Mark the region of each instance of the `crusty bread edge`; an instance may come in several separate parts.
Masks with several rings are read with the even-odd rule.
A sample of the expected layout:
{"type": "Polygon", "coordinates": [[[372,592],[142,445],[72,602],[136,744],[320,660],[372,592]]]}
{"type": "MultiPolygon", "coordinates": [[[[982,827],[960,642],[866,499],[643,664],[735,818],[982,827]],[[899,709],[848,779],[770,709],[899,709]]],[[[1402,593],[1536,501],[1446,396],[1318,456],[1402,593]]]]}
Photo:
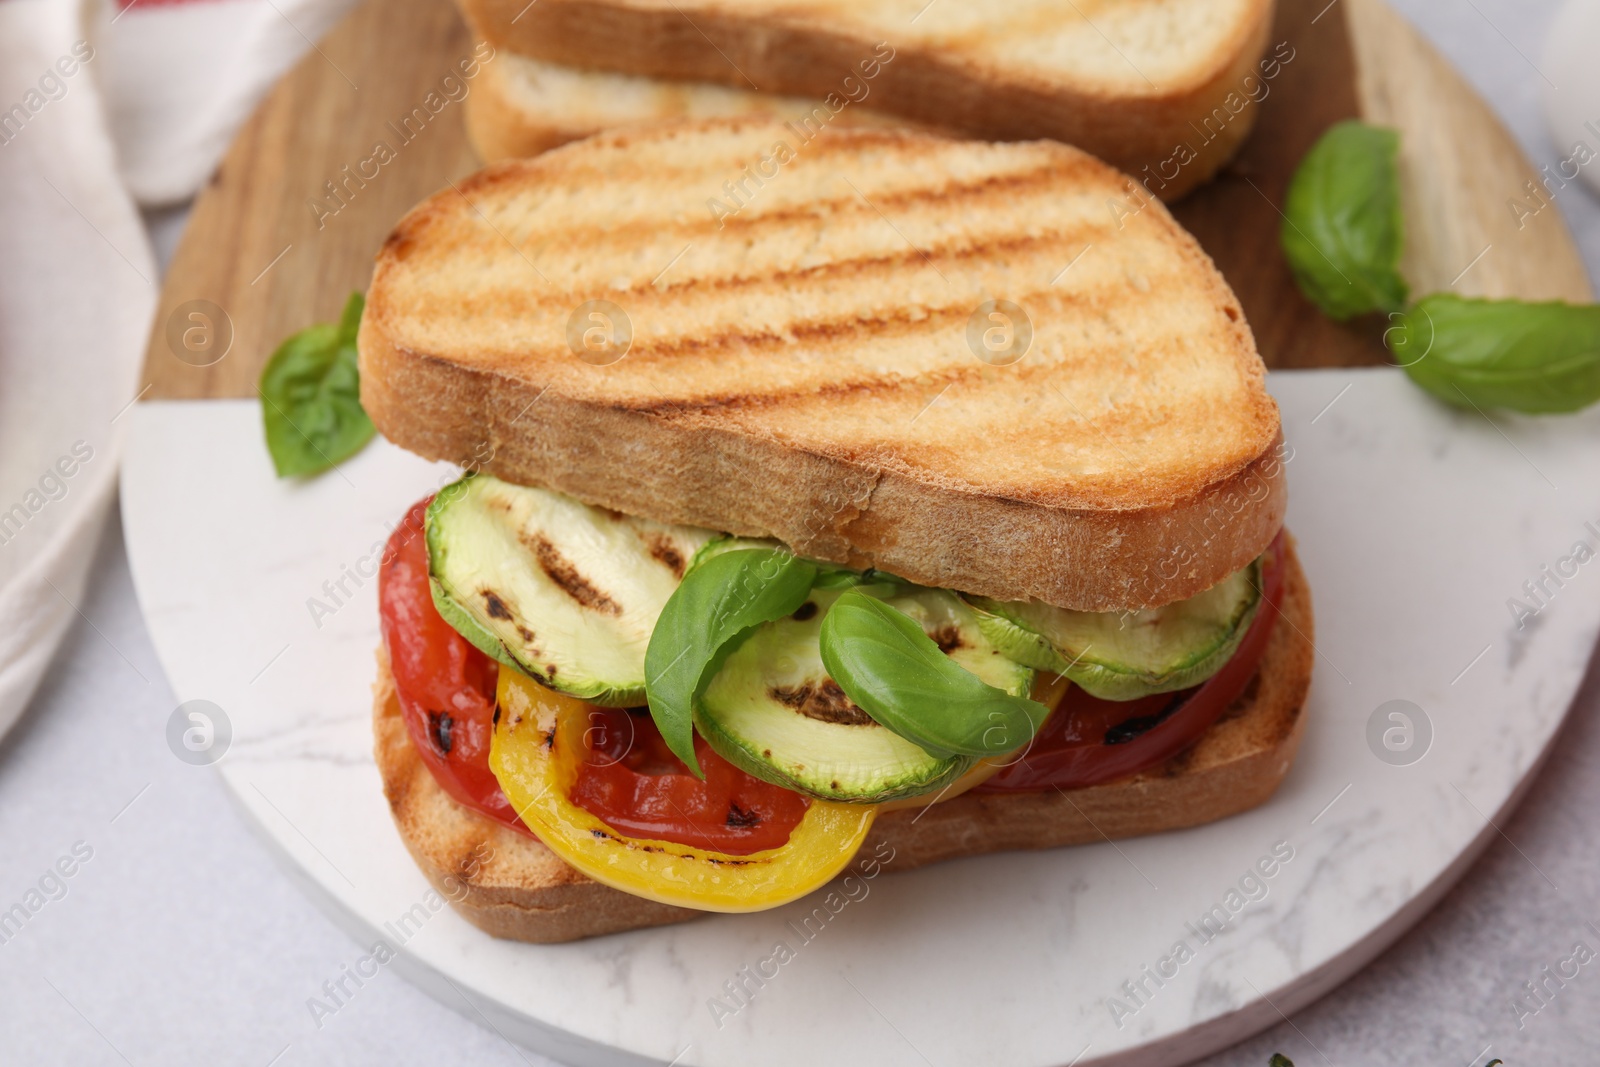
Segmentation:
{"type": "Polygon", "coordinates": [[[565,121],[561,114],[534,114],[517,104],[512,93],[504,84],[508,76],[502,63],[483,69],[479,83],[465,101],[465,121],[469,140],[480,159],[487,163],[534,156],[566,143],[588,136],[596,131],[565,121]]]}
{"type": "MultiPolygon", "coordinates": [[[[880,815],[861,853],[881,859],[885,870],[900,871],[950,859],[1004,850],[1050,848],[1194,827],[1245,811],[1267,801],[1287,774],[1300,743],[1314,658],[1314,627],[1310,590],[1291,541],[1287,549],[1282,611],[1252,686],[1197,743],[1159,767],[1120,781],[1076,791],[1010,795],[970,793],[922,811],[906,810],[880,815]]],[[[472,924],[497,937],[540,943],[561,942],[696,918],[701,912],[659,904],[603,886],[574,871],[537,841],[481,817],[447,797],[422,762],[403,723],[386,657],[380,648],[374,696],[375,757],[392,814],[403,842],[431,884],[472,924]]]]}
{"type": "MultiPolygon", "coordinates": [[[[571,114],[522,106],[507,83],[512,76],[509,63],[485,68],[474,91],[466,99],[464,112],[469,141],[479,158],[486,163],[531,157],[609,129],[677,120],[674,114],[641,115],[637,120],[610,124],[576,121],[571,114]]],[[[911,120],[898,120],[857,106],[839,112],[834,121],[841,125],[916,126],[911,120]]],[[[773,114],[783,118],[786,108],[779,102],[785,98],[771,97],[773,114]]]]}
{"type": "MultiPolygon", "coordinates": [[[[1232,156],[1254,123],[1256,108],[1246,107],[1212,139],[1195,145],[1197,126],[1251,73],[1267,46],[1276,0],[1253,0],[1252,9],[1223,47],[1190,79],[1123,96],[1089,85],[1070,87],[1031,76],[1017,67],[971,60],[936,48],[901,47],[870,83],[872,106],[918,122],[995,140],[1050,138],[1080,147],[1137,176],[1172,159],[1178,144],[1189,144],[1197,153],[1168,179],[1151,182],[1149,188],[1163,199],[1172,201],[1212,176],[1232,156]]],[[[824,27],[802,15],[745,16],[722,11],[697,12],[692,21],[677,7],[641,6],[626,0],[546,0],[528,7],[519,0],[458,0],[467,20],[498,48],[565,65],[685,81],[705,81],[821,99],[841,92],[842,79],[873,54],[878,42],[864,34],[824,27]]]]}
{"type": "Polygon", "coordinates": [[[1156,606],[1194,596],[1250,563],[1284,522],[1288,489],[1279,443],[1195,497],[1140,511],[1074,510],[928,484],[905,473],[795,448],[781,441],[561,396],[530,383],[473,369],[394,345],[384,331],[381,315],[367,315],[360,331],[363,406],[385,437],[422,456],[485,471],[512,482],[549,487],[596,506],[662,521],[780,540],[804,556],[894,573],[914,582],[1007,600],[1035,600],[1077,610],[1109,611],[1156,606]],[[618,448],[633,456],[674,457],[678,462],[650,465],[623,457],[618,448]]]}

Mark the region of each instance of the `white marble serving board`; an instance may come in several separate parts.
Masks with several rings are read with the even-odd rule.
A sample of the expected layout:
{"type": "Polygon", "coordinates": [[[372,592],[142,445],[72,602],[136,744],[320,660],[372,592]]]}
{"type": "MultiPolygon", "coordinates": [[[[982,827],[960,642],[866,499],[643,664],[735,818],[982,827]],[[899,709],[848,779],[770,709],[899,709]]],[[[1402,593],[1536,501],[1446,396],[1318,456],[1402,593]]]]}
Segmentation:
{"type": "Polygon", "coordinates": [[[1447,411],[1391,370],[1322,370],[1271,374],[1291,452],[1289,521],[1315,594],[1318,654],[1302,754],[1276,798],[1259,810],[1196,830],[1074,849],[984,857],[877,879],[806,942],[793,927],[817,902],[556,947],[494,941],[445,908],[400,945],[387,927],[429,894],[391,825],[370,752],[369,695],[377,633],[373,580],[345,578],[343,595],[323,587],[361,570],[408,504],[452,476],[380,440],[338,471],[304,483],[276,481],[261,441],[257,404],[244,401],[145,402],[136,407],[122,485],[124,521],[137,591],[159,655],[180,700],[213,700],[230,718],[234,741],[218,767],[242,807],[310,888],[367,945],[381,936],[401,950],[393,966],[437,995],[530,1047],[573,1064],[809,1065],[832,1062],[921,1065],[1179,1064],[1264,1028],[1333,987],[1402,933],[1458,878],[1537,768],[1577,687],[1600,627],[1600,563],[1583,565],[1520,631],[1506,603],[1583,541],[1600,542],[1600,412],[1537,420],[1447,411]],[[1368,745],[1368,720],[1378,706],[1396,698],[1419,705],[1433,727],[1431,749],[1412,765],[1385,764],[1368,745]],[[1272,850],[1293,856],[1259,884],[1246,881],[1227,929],[1204,943],[1194,927],[1272,850]],[[794,955],[736,1012],[724,985],[771,956],[781,940],[794,955]],[[1181,939],[1191,958],[1163,964],[1181,939]]]}

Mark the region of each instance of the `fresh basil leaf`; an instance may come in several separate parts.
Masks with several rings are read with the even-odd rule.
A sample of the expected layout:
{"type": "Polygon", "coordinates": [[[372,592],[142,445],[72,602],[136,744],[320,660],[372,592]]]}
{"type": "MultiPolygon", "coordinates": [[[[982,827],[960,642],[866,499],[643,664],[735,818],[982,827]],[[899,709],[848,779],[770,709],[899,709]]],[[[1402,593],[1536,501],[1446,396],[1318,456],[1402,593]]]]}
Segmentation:
{"type": "Polygon", "coordinates": [[[857,588],[881,590],[885,596],[912,588],[912,583],[889,573],[872,568],[860,571],[833,564],[818,563],[818,575],[813,584],[813,589],[834,590],[857,588]]]}
{"type": "Polygon", "coordinates": [[[852,588],[863,584],[863,574],[859,572],[840,567],[822,566],[819,570],[818,576],[814,584],[814,588],[827,590],[852,588]]]}
{"type": "Polygon", "coordinates": [[[910,616],[856,588],[843,593],[823,618],[820,636],[821,658],[830,675],[851,699],[875,721],[942,759],[953,755],[990,756],[1015,749],[1033,736],[1049,712],[1041,703],[1011,695],[988,684],[950,659],[910,616]]]}
{"type": "Polygon", "coordinates": [[[1505,408],[1527,413],[1571,412],[1600,400],[1600,306],[1458,298],[1451,294],[1438,294],[1422,299],[1385,333],[1386,344],[1410,377],[1424,389],[1447,402],[1461,407],[1505,408]]]}
{"type": "Polygon", "coordinates": [[[703,777],[693,747],[693,712],[702,692],[725,660],[757,626],[794,613],[807,598],[817,573],[816,566],[780,549],[737,549],[710,557],[688,572],[662,610],[651,636],[645,659],[646,691],[651,714],[669,748],[697,775],[703,777]]]}
{"type": "Polygon", "coordinates": [[[1293,1061],[1287,1057],[1280,1053],[1274,1053],[1269,1062],[1268,1067],[1294,1067],[1293,1061]]]}
{"type": "Polygon", "coordinates": [[[365,301],[361,292],[351,294],[338,324],[317,324],[292,335],[277,348],[262,374],[259,384],[266,441],[278,476],[311,475],[332,467],[358,452],[375,434],[374,426],[360,404],[356,338],[365,301]]]}
{"type": "MultiPolygon", "coordinates": [[[[812,561],[817,570],[812,589],[841,589],[866,584],[907,583],[902,579],[871,568],[864,571],[852,569],[840,564],[812,561]]],[[[774,539],[741,537],[734,535],[724,534],[703,545],[691,559],[686,572],[691,573],[706,562],[720,555],[747,549],[771,549],[787,552],[783,545],[774,539]]]]}
{"type": "Polygon", "coordinates": [[[1408,288],[1398,269],[1403,239],[1397,160],[1399,134],[1352,120],[1336,124],[1325,133],[1303,159],[1289,185],[1279,239],[1299,289],[1331,317],[1342,320],[1371,311],[1397,311],[1405,306],[1408,288]]]}

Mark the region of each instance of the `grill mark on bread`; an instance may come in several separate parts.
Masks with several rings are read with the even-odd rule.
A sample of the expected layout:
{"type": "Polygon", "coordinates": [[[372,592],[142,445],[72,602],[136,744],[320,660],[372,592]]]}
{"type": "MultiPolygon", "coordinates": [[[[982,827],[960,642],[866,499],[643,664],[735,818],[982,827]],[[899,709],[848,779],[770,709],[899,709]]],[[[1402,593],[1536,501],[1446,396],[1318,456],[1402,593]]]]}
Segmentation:
{"type": "MultiPolygon", "coordinates": [[[[1001,254],[1012,255],[1047,244],[1088,242],[1102,233],[1104,226],[1087,225],[1079,228],[987,236],[974,241],[907,248],[887,255],[851,257],[800,268],[753,273],[746,276],[692,276],[658,286],[647,284],[628,288],[627,293],[645,292],[660,300],[668,298],[676,288],[721,294],[759,287],[793,288],[799,283],[848,279],[856,281],[890,280],[901,276],[905,270],[925,269],[931,260],[935,266],[949,266],[975,260],[988,261],[1001,254]]],[[[1036,295],[1037,290],[1030,290],[1027,295],[1036,295]]]]}
{"type": "Polygon", "coordinates": [[[780,703],[809,718],[828,723],[853,726],[868,726],[875,725],[870,716],[851,701],[839,686],[830,678],[818,685],[808,682],[796,687],[769,687],[769,694],[780,703]]]}
{"type": "MultiPolygon", "coordinates": [[[[919,305],[914,312],[902,306],[883,306],[904,268],[922,268],[927,252],[942,269],[959,260],[1009,259],[1014,273],[1038,278],[1030,285],[1008,285],[995,294],[1023,305],[1035,320],[1035,330],[1049,334],[1048,312],[1072,308],[1075,322],[1111,305],[1119,309],[1119,318],[1094,323],[1106,331],[1171,299],[1164,290],[1177,281],[1169,263],[1156,265],[1144,275],[1145,288],[1133,288],[1118,274],[1075,287],[1049,287],[1048,278],[1071,260],[1034,256],[1031,270],[1017,266],[1017,253],[1059,241],[1080,249],[1092,232],[1059,230],[1041,234],[996,237],[950,249],[906,249],[888,256],[841,259],[828,265],[745,275],[695,276],[680,283],[606,292],[626,294],[635,323],[661,317],[661,313],[693,311],[706,332],[653,338],[648,332],[635,332],[626,365],[655,358],[712,352],[733,345],[789,346],[800,340],[826,340],[869,331],[874,340],[894,335],[883,327],[899,327],[899,333],[926,333],[937,324],[964,322],[978,304],[976,291],[954,294],[944,303],[919,305]],[[747,331],[716,328],[717,320],[733,318],[739,306],[778,292],[831,303],[829,314],[808,319],[784,319],[779,326],[747,331]],[[845,298],[860,302],[840,307],[840,294],[810,281],[850,282],[845,298]]],[[[450,317],[529,320],[564,319],[572,306],[601,292],[597,282],[534,295],[525,289],[489,284],[464,293],[417,289],[416,298],[428,303],[448,304],[450,317]]],[[[509,358],[536,355],[543,360],[571,360],[570,352],[560,341],[551,340],[505,353],[509,358]]],[[[1145,331],[1169,330],[1151,345],[1194,336],[1192,331],[1159,321],[1145,331]]],[[[969,359],[963,344],[956,358],[969,359]]]]}
{"type": "MultiPolygon", "coordinates": [[[[711,393],[689,396],[640,395],[630,400],[619,397],[611,403],[644,414],[668,415],[792,405],[799,401],[881,400],[901,394],[915,395],[918,409],[948,386],[978,382],[992,369],[971,358],[953,360],[915,374],[898,377],[863,374],[857,378],[837,377],[823,381],[757,391],[711,393]]],[[[1032,365],[1026,360],[1004,370],[1024,384],[1046,390],[1054,378],[1069,373],[1080,360],[1076,358],[1032,365]]],[[[1114,406],[1084,411],[1090,400],[1080,397],[1070,415],[1072,420],[1094,430],[1099,437],[1115,433],[1120,415],[1114,406]]],[[[1092,364],[1095,358],[1092,350],[1080,361],[1092,364]]],[[[752,340],[749,347],[778,347],[774,345],[760,346],[752,340]]],[[[1040,392],[1047,401],[1054,393],[1040,392]]],[[[1159,373],[1160,367],[1151,367],[1150,374],[1159,373]]]]}
{"type": "MultiPolygon", "coordinates": [[[[951,175],[942,165],[946,158],[964,162],[960,142],[937,142],[942,150],[929,155],[926,143],[908,146],[895,137],[871,137],[874,131],[858,128],[841,137],[839,131],[828,131],[806,143],[797,160],[814,171],[828,171],[830,160],[858,158],[862,139],[874,139],[887,146],[877,171],[890,182],[912,172],[935,181],[886,189],[861,169],[850,176],[865,196],[880,207],[918,199],[941,201],[1039,184],[1094,168],[1081,159],[1068,162],[1019,143],[1001,146],[1002,155],[988,173],[973,177],[951,175]]],[[[584,188],[589,195],[637,187],[656,187],[684,177],[697,182],[715,176],[710,192],[733,207],[721,186],[722,179],[735,182],[766,153],[764,146],[752,155],[747,147],[730,145],[735,150],[679,165],[674,151],[646,153],[630,149],[597,165],[545,156],[522,162],[528,171],[550,170],[551,176],[584,188]]],[[[876,218],[876,214],[846,187],[837,198],[811,198],[758,216],[741,211],[722,220],[729,228],[751,218],[773,217],[793,220],[836,211],[839,206],[854,203],[876,218]]],[[[619,228],[605,233],[625,235],[648,226],[643,219],[622,221],[619,228]]],[[[496,174],[486,187],[506,181],[521,186],[515,175],[496,174]]],[[[720,229],[708,210],[703,228],[720,229]]],[[[669,138],[658,144],[671,145],[669,138]]]]}
{"type": "MultiPolygon", "coordinates": [[[[635,321],[673,310],[683,311],[687,299],[707,326],[698,334],[676,334],[658,339],[635,333],[626,369],[669,360],[708,357],[731,351],[793,351],[808,344],[816,347],[860,335],[878,343],[894,338],[929,335],[941,329],[950,330],[954,345],[944,362],[972,363],[958,331],[977,305],[972,296],[915,309],[895,308],[886,312],[867,305],[837,308],[829,316],[787,321],[772,329],[716,328],[747,295],[785,289],[821,299],[825,294],[795,284],[827,274],[840,278],[882,269],[883,277],[859,277],[855,289],[868,289],[896,278],[895,264],[915,268],[923,263],[921,252],[908,249],[888,259],[844,260],[827,267],[744,277],[696,278],[679,291],[667,286],[632,291],[635,321]]],[[[1034,320],[1035,330],[1049,337],[1049,319],[1069,308],[1076,319],[1113,300],[1131,317],[1162,302],[1168,272],[1156,271],[1147,276],[1150,285],[1143,291],[1124,286],[1119,279],[1109,278],[1096,285],[1074,289],[1011,288],[1000,295],[1024,306],[1034,320]]],[[[523,291],[485,290],[464,301],[452,299],[460,313],[538,318],[544,309],[570,307],[593,293],[586,288],[553,293],[532,304],[523,291]]],[[[1044,244],[1051,235],[971,244],[960,255],[983,259],[1013,255],[1022,248],[1044,244]]],[[[1055,363],[1104,363],[1104,356],[1078,342],[1077,347],[1051,356],[1055,363]]],[[[542,360],[570,359],[564,346],[536,350],[542,360]]],[[[1175,330],[1159,340],[1164,344],[1189,335],[1175,330]]],[[[1056,268],[1053,260],[1040,263],[1042,275],[1056,268]]],[[[1116,348],[1116,338],[1107,336],[1102,344],[1116,348]]],[[[950,260],[935,260],[947,267],[950,260]]]]}
{"type": "MultiPolygon", "coordinates": [[[[736,329],[693,336],[679,335],[653,342],[637,337],[612,392],[616,405],[642,411],[725,408],[736,404],[767,403],[800,395],[837,395],[932,381],[947,385],[951,369],[973,378],[986,370],[966,349],[960,333],[975,304],[965,302],[927,309],[915,319],[907,313],[874,316],[843,308],[835,317],[788,324],[785,333],[736,329]],[[720,356],[737,351],[775,359],[794,358],[796,375],[780,378],[756,375],[762,391],[673,395],[671,381],[650,388],[629,383],[630,373],[646,367],[659,370],[676,361],[712,363],[720,356]],[[877,344],[918,339],[941,330],[949,333],[952,349],[947,354],[933,353],[923,366],[900,376],[870,375],[869,368],[848,363],[829,349],[847,348],[858,335],[877,344]],[[818,365],[816,370],[798,360],[802,356],[818,365]]],[[[1004,371],[1025,378],[1073,373],[1079,366],[1092,370],[1113,358],[1118,346],[1113,334],[1075,342],[1062,351],[1058,339],[1047,333],[1042,341],[1037,334],[1030,356],[1004,371]]],[[[1063,314],[1075,317],[1092,311],[1102,303],[1102,286],[1091,290],[1013,293],[1008,297],[1024,305],[1038,325],[1063,314]]],[[[1121,301],[1132,314],[1160,302],[1159,283],[1145,293],[1131,293],[1121,301]]],[[[529,352],[526,356],[548,363],[571,357],[564,349],[529,352]]],[[[1164,367],[1152,359],[1144,364],[1137,379],[1155,379],[1164,367]]],[[[1161,336],[1160,344],[1170,346],[1183,342],[1175,333],[1161,336]]],[[[721,318],[722,308],[710,308],[702,318],[721,318]]],[[[559,381],[550,384],[557,396],[566,391],[559,381]]],[[[699,375],[684,382],[691,386],[706,379],[699,375]]],[[[506,360],[523,355],[507,352],[506,360]]]]}
{"type": "MultiPolygon", "coordinates": [[[[658,301],[679,290],[735,292],[758,286],[785,288],[797,282],[844,279],[892,281],[907,270],[991,262],[999,253],[1014,256],[1034,247],[1050,245],[1082,246],[1103,237],[1108,226],[1089,220],[1074,220],[1078,224],[1031,231],[986,234],[975,240],[969,235],[955,235],[942,242],[921,241],[910,247],[896,237],[896,250],[878,255],[858,255],[802,267],[775,270],[763,268],[743,276],[732,273],[716,275],[692,274],[662,279],[664,284],[642,274],[624,288],[611,290],[658,301]]],[[[570,246],[574,260],[582,253],[585,262],[592,262],[594,244],[602,240],[600,235],[589,236],[580,231],[564,231],[547,243],[570,246]]],[[[746,227],[782,231],[786,228],[777,214],[750,220],[746,227]]],[[[696,227],[682,227],[671,240],[689,242],[709,235],[696,227]]],[[[860,228],[883,221],[879,215],[864,205],[860,228]]],[[[552,303],[567,300],[595,286],[564,290],[552,303]]],[[[665,227],[651,225],[646,239],[661,240],[665,227]]],[[[763,234],[751,233],[746,239],[754,245],[763,240],[763,234]]],[[[852,220],[828,220],[828,226],[851,225],[852,220]]],[[[1041,287],[1066,260],[1039,279],[1041,287]]],[[[912,219],[901,215],[898,225],[902,228],[912,219]]],[[[553,255],[557,259],[568,250],[564,247],[553,255]]],[[[614,239],[614,233],[606,232],[604,240],[614,239]]]]}
{"type": "MultiPolygon", "coordinates": [[[[727,352],[817,354],[832,344],[860,338],[874,346],[905,338],[922,339],[943,330],[949,332],[953,350],[935,360],[940,367],[980,368],[968,350],[960,332],[976,306],[976,301],[962,301],[946,305],[924,306],[916,317],[904,310],[884,316],[844,309],[834,317],[786,323],[782,331],[733,329],[696,335],[678,335],[653,342],[636,336],[628,357],[634,366],[684,359],[708,359],[727,352]]],[[[1007,297],[1025,306],[1039,331],[1041,320],[1067,306],[1095,307],[1100,301],[1100,289],[1075,292],[1012,291],[1007,297]]],[[[1090,347],[1079,341],[1078,349],[1049,357],[1052,366],[1104,362],[1103,349],[1116,350],[1116,338],[1107,336],[1090,347]]],[[[1151,292],[1122,300],[1125,307],[1135,311],[1159,299],[1154,285],[1151,292]]],[[[882,376],[866,380],[885,382],[923,380],[929,371],[924,370],[894,377],[882,376]]],[[[848,373],[867,374],[867,368],[833,363],[831,380],[848,373]]],[[[718,318],[721,306],[706,310],[706,318],[718,318]]],[[[1146,373],[1155,374],[1162,368],[1152,363],[1146,373]]],[[[850,384],[851,392],[860,388],[858,382],[850,384]]],[[[1011,373],[1024,373],[1014,366],[1011,373]]]]}
{"type": "Polygon", "coordinates": [[[962,305],[926,309],[926,315],[916,319],[903,312],[887,316],[867,317],[856,314],[786,324],[783,333],[766,330],[753,331],[735,330],[697,336],[683,335],[652,344],[637,344],[630,351],[631,358],[656,357],[661,359],[695,357],[733,350],[791,350],[799,342],[825,343],[868,333],[874,340],[923,334],[931,321],[963,321],[970,315],[971,307],[962,305]]]}
{"type": "MultiPolygon", "coordinates": [[[[811,222],[863,231],[883,225],[884,215],[903,223],[922,208],[928,218],[942,218],[961,211],[963,202],[1010,198],[1012,211],[1027,217],[1030,213],[1013,202],[1031,189],[1045,190],[1090,167],[1080,159],[1063,166],[1061,160],[1049,159],[1022,170],[997,172],[977,179],[946,178],[941,184],[925,184],[891,189],[861,188],[863,198],[848,190],[835,197],[809,199],[792,205],[761,210],[759,196],[753,202],[753,210],[741,210],[718,221],[708,212],[679,223],[647,215],[618,223],[614,218],[545,223],[540,230],[544,248],[585,250],[643,244],[661,240],[664,234],[671,234],[673,244],[714,235],[726,241],[731,233],[746,241],[760,241],[767,232],[783,233],[811,222]]],[[[616,182],[614,170],[599,174],[590,195],[602,201],[636,183],[616,182]]],[[[507,240],[521,253],[528,254],[518,234],[507,231],[507,240]]],[[[1109,222],[1085,222],[1096,234],[1105,232],[1109,222]]],[[[701,165],[688,173],[703,179],[706,168],[701,165]]],[[[816,165],[821,158],[808,151],[807,164],[816,165]]],[[[645,278],[638,289],[646,291],[654,284],[645,278]]],[[[655,185],[664,177],[653,173],[648,184],[655,185]]],[[[462,204],[462,210],[471,215],[471,208],[462,204]]],[[[577,173],[562,176],[576,180],[577,173]]],[[[926,162],[911,154],[916,163],[926,162]]]]}
{"type": "MultiPolygon", "coordinates": [[[[833,224],[853,214],[881,225],[882,215],[893,215],[892,209],[934,208],[939,213],[959,211],[961,201],[986,199],[995,195],[1017,195],[1031,188],[1039,188],[1058,182],[1068,170],[1059,169],[1058,161],[1044,161],[1025,170],[995,173],[975,180],[964,180],[948,177],[940,184],[926,184],[887,189],[862,188],[860,197],[850,190],[837,197],[819,198],[761,212],[759,198],[754,201],[757,211],[743,211],[723,219],[719,225],[708,217],[704,224],[694,227],[698,231],[769,228],[780,229],[808,219],[824,218],[833,224]]],[[[927,161],[912,157],[916,161],[904,165],[916,166],[927,161]]]]}
{"type": "MultiPolygon", "coordinates": [[[[647,309],[681,307],[686,294],[706,308],[724,308],[751,293],[785,292],[812,293],[847,282],[854,291],[893,285],[909,271],[959,269],[970,263],[1008,262],[1014,274],[1039,277],[1029,286],[1008,286],[996,295],[1027,305],[1030,300],[1078,298],[1100,304],[1113,295],[1126,306],[1154,299],[1172,272],[1160,268],[1148,275],[1149,290],[1132,289],[1119,279],[1108,279],[1093,287],[1054,289],[1045,284],[1065,264],[1042,250],[1060,246],[1081,248],[1096,242],[1105,227],[1087,224],[1027,233],[991,234],[976,240],[958,237],[943,244],[924,244],[881,254],[863,254],[802,267],[744,269],[744,273],[694,274],[655,281],[641,276],[620,289],[607,286],[606,296],[626,295],[632,315],[647,309]],[[1034,261],[1029,269],[1018,267],[1024,258],[1034,261]]],[[[535,295],[522,288],[496,288],[492,283],[467,294],[449,293],[449,299],[467,313],[498,311],[525,316],[548,310],[564,314],[575,304],[596,295],[602,287],[597,280],[554,291],[543,291],[535,295]]],[[[970,291],[927,311],[959,311],[964,319],[977,303],[970,291]]],[[[646,345],[649,336],[636,334],[628,357],[635,360],[646,351],[661,351],[661,345],[646,345]]],[[[863,326],[877,325],[883,318],[864,303],[852,317],[863,326]]],[[[799,336],[810,323],[803,321],[797,326],[785,325],[785,334],[799,336]]],[[[897,307],[897,321],[926,324],[926,318],[912,319],[897,307]]],[[[626,274],[631,265],[619,260],[617,269],[626,274]]],[[[586,266],[594,267],[593,254],[587,255],[586,266]]]]}
{"type": "Polygon", "coordinates": [[[451,867],[455,876],[460,882],[470,886],[474,884],[481,873],[485,863],[484,854],[493,855],[494,851],[482,837],[469,838],[470,844],[459,855],[451,867]]]}
{"type": "Polygon", "coordinates": [[[554,584],[584,608],[606,615],[617,616],[621,614],[621,606],[606,593],[595,586],[546,537],[521,535],[519,539],[534,555],[541,568],[554,584]]]}

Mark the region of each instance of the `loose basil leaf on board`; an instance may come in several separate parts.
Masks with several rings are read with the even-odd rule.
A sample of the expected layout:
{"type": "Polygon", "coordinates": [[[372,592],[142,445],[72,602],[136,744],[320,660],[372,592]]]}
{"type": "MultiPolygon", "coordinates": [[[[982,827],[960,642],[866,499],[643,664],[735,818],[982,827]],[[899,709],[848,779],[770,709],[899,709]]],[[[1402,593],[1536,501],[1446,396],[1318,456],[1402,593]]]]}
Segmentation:
{"type": "Polygon", "coordinates": [[[259,384],[266,440],[278,477],[314,474],[330,468],[359,451],[375,434],[374,426],[360,404],[356,338],[365,302],[361,292],[350,295],[339,322],[318,324],[293,334],[276,349],[263,372],[259,384]]]}
{"type": "Polygon", "coordinates": [[[1461,407],[1504,408],[1526,413],[1572,412],[1600,399],[1600,306],[1461,298],[1447,293],[1421,299],[1384,337],[1395,359],[1418,385],[1444,401],[1461,407]]]}
{"type": "Polygon", "coordinates": [[[805,602],[817,573],[816,566],[780,549],[739,549],[711,557],[689,571],[662,610],[651,636],[645,659],[646,692],[651,714],[669,748],[698,776],[703,777],[693,745],[693,712],[702,692],[727,657],[755,627],[794,613],[805,602]]]}
{"type": "Polygon", "coordinates": [[[1305,156],[1289,185],[1279,239],[1300,290],[1330,316],[1341,320],[1372,311],[1398,311],[1406,305],[1407,285],[1397,270],[1403,241],[1397,160],[1399,134],[1352,120],[1332,126],[1305,156]]]}
{"type": "Polygon", "coordinates": [[[857,589],[841,594],[823,620],[820,636],[821,657],[829,674],[851,700],[877,722],[942,759],[953,755],[988,756],[1013,750],[1033,736],[1049,712],[1041,703],[1009,694],[986,683],[948,657],[910,616],[857,589]]]}

